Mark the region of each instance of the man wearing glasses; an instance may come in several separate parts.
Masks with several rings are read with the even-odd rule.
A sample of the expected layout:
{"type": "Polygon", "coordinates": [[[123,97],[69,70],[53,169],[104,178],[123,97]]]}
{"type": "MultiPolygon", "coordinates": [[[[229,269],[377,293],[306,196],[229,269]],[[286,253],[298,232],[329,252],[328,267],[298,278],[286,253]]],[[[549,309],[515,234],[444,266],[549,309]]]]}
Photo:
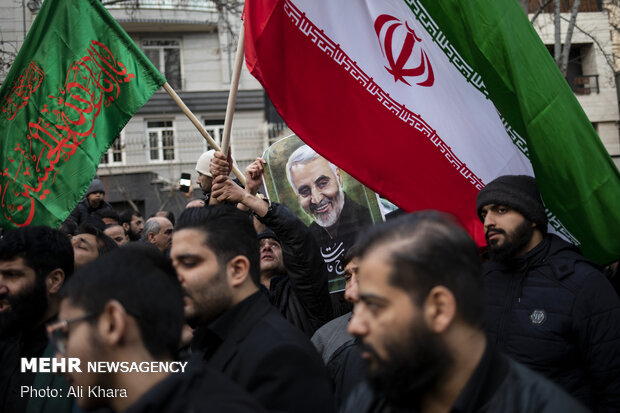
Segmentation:
{"type": "MultiPolygon", "coordinates": [[[[44,404],[45,400],[21,397],[20,390],[23,386],[31,386],[36,385],[43,388],[66,389],[67,384],[61,377],[43,373],[35,373],[31,371],[20,372],[20,358],[52,357],[53,351],[48,342],[44,323],[54,319],[58,311],[58,294],[66,279],[73,273],[74,265],[73,250],[69,239],[57,230],[45,227],[24,227],[7,232],[0,241],[0,412],[25,412],[29,404],[44,404]]],[[[70,398],[47,400],[47,408],[57,412],[70,411],[72,403],[70,398]]]]}
{"type": "Polygon", "coordinates": [[[66,373],[72,393],[76,398],[78,406],[85,411],[107,408],[115,412],[234,412],[264,412],[258,403],[236,385],[198,360],[194,362],[176,361],[174,357],[181,342],[181,331],[184,323],[182,291],[170,261],[155,249],[143,244],[134,244],[111,252],[80,269],[62,290],[58,320],[47,327],[50,338],[56,350],[56,357],[80,361],[80,371],[67,369],[66,373]]]}

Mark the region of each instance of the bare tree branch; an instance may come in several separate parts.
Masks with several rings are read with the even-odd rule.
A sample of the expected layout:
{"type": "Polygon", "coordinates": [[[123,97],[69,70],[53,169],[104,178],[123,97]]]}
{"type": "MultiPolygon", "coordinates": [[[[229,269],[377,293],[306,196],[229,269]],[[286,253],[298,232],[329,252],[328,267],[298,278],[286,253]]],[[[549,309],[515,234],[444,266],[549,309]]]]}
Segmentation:
{"type": "MultiPolygon", "coordinates": [[[[606,53],[602,45],[598,39],[580,27],[576,24],[574,24],[574,28],[592,40],[593,42],[600,51],[604,57],[607,63],[613,72],[615,72],[612,56],[610,54],[606,53]]],[[[561,17],[563,20],[568,21],[565,17],[561,17]]]]}
{"type": "Polygon", "coordinates": [[[534,14],[530,22],[533,24],[537,18],[544,10],[553,0],[547,0],[543,3],[542,4],[539,0],[539,7],[535,13],[534,14]]]}

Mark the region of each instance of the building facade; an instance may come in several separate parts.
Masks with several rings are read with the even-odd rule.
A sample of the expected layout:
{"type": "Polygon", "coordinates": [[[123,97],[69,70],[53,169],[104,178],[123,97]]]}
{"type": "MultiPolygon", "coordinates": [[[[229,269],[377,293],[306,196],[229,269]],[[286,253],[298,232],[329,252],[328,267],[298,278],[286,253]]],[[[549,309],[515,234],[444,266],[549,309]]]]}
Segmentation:
{"type": "MultiPolygon", "coordinates": [[[[620,48],[620,43],[615,48],[611,38],[617,38],[620,34],[612,23],[614,14],[611,10],[615,2],[610,0],[582,0],[578,12],[572,36],[566,78],[581,105],[604,145],[620,169],[620,116],[618,108],[619,97],[616,85],[616,74],[619,68],[615,62],[620,56],[615,54],[620,48]]],[[[549,4],[541,11],[538,0],[529,0],[529,15],[530,21],[536,15],[533,25],[552,55],[555,42],[555,32],[553,4],[549,4]]],[[[564,45],[571,15],[573,0],[561,2],[561,29],[560,36],[564,45]]]]}

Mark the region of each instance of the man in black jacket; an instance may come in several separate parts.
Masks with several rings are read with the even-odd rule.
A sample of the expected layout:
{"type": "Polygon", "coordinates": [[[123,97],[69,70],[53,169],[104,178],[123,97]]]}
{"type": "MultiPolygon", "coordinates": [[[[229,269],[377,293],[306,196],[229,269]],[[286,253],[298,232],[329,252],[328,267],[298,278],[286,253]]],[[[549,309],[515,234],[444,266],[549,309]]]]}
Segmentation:
{"type": "Polygon", "coordinates": [[[534,178],[527,176],[502,176],[489,183],[478,195],[477,212],[484,225],[491,261],[485,263],[486,311],[486,329],[490,341],[511,357],[556,382],[593,411],[603,412],[620,411],[620,302],[612,287],[597,267],[585,259],[575,247],[554,235],[547,234],[547,216],[534,178]]]}
{"type": "MultiPolygon", "coordinates": [[[[22,386],[39,388],[66,389],[67,383],[60,377],[49,374],[45,376],[28,371],[20,372],[20,358],[52,357],[52,352],[45,329],[45,322],[56,318],[59,301],[58,296],[63,283],[72,275],[74,267],[73,250],[68,238],[57,230],[42,226],[38,227],[33,226],[16,229],[6,232],[0,242],[0,412],[13,412],[40,411],[32,404],[43,404],[44,400],[21,397],[22,386]]],[[[48,400],[48,411],[65,412],[71,411],[70,399],[60,399],[48,400]]]]}
{"type": "Polygon", "coordinates": [[[275,203],[269,204],[256,196],[262,177],[262,163],[256,161],[246,171],[246,190],[235,184],[229,176],[218,175],[213,182],[212,196],[219,200],[236,203],[240,209],[251,210],[256,218],[269,228],[259,234],[261,289],[266,292],[272,304],[278,308],[284,317],[310,337],[318,328],[331,319],[332,312],[327,283],[327,275],[316,241],[305,224],[283,205],[275,203]]]}
{"type": "Polygon", "coordinates": [[[484,310],[480,297],[483,293],[481,266],[476,245],[455,220],[436,212],[428,212],[406,215],[373,228],[360,245],[359,296],[348,330],[360,339],[363,358],[367,361],[369,383],[360,385],[349,398],[345,413],[386,412],[586,412],[581,406],[557,386],[497,352],[487,341],[482,327],[484,310]]]}
{"type": "Polygon", "coordinates": [[[260,278],[258,239],[248,216],[231,205],[219,205],[203,208],[190,208],[185,210],[177,221],[172,243],[171,256],[185,294],[185,318],[195,330],[191,346],[193,352],[200,352],[209,366],[223,373],[249,392],[268,410],[296,413],[332,412],[334,408],[328,376],[320,358],[305,335],[288,322],[259,290],[260,278]]]}
{"type": "Polygon", "coordinates": [[[149,246],[142,244],[134,244],[114,251],[80,269],[62,290],[58,321],[47,326],[55,346],[57,357],[78,358],[80,370],[67,371],[80,409],[89,411],[106,407],[115,412],[135,413],[168,412],[263,412],[261,406],[244,391],[219,373],[211,369],[199,360],[177,361],[173,358],[181,339],[181,330],[184,323],[182,291],[176,278],[176,274],[168,259],[149,246]],[[106,367],[113,363],[120,367],[116,369],[106,367]],[[89,363],[93,363],[99,371],[93,371],[89,363]]]}

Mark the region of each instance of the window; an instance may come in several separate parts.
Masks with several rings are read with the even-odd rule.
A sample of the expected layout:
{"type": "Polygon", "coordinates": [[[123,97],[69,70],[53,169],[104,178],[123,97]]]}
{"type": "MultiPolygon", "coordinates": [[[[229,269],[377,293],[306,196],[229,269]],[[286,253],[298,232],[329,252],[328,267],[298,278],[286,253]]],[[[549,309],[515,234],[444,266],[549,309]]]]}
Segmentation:
{"type": "Polygon", "coordinates": [[[102,165],[118,165],[124,163],[124,141],[122,135],[123,134],[119,134],[109,148],[107,152],[103,154],[100,163],[102,165]]]}
{"type": "MultiPolygon", "coordinates": [[[[206,130],[216,142],[219,145],[221,145],[222,138],[224,130],[224,119],[218,120],[206,119],[204,122],[205,128],[206,130]]],[[[214,149],[205,140],[205,150],[214,149]]]]}
{"type": "Polygon", "coordinates": [[[145,54],[149,59],[159,70],[164,76],[172,88],[177,90],[181,90],[181,69],[180,40],[165,40],[149,39],[142,41],[142,48],[145,54]]]}
{"type": "MultiPolygon", "coordinates": [[[[596,62],[593,43],[586,43],[584,44],[571,44],[567,68],[566,79],[574,93],[578,95],[587,95],[593,93],[599,93],[599,76],[597,73],[596,62]]],[[[553,45],[547,45],[547,48],[553,57],[553,45]]]]}
{"type": "Polygon", "coordinates": [[[151,161],[167,161],[175,159],[174,136],[173,123],[172,121],[149,121],[147,124],[147,135],[149,159],[151,161]]]}

